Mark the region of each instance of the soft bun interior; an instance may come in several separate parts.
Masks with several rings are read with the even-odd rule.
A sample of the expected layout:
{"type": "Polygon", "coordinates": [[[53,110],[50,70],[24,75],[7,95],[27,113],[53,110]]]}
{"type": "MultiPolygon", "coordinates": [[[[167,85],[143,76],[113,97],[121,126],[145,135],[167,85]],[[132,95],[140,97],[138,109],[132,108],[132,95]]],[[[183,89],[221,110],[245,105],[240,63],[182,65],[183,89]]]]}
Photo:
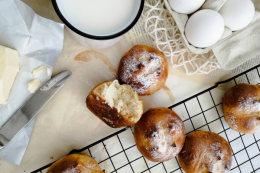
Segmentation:
{"type": "Polygon", "coordinates": [[[112,82],[108,82],[101,85],[96,89],[95,88],[94,93],[104,99],[110,107],[113,107],[117,109],[119,113],[120,113],[125,116],[129,119],[133,121],[137,120],[138,121],[143,111],[142,101],[139,100],[139,97],[137,93],[133,91],[131,87],[127,85],[120,85],[117,80],[116,80],[112,82]]]}

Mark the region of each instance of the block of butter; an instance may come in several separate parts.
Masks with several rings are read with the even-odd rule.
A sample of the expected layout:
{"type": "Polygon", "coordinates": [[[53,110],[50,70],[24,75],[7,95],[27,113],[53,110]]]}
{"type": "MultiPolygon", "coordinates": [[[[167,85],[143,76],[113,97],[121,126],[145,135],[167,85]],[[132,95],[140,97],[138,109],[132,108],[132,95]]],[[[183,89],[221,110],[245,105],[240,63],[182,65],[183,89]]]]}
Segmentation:
{"type": "Polygon", "coordinates": [[[20,58],[17,51],[0,45],[0,104],[5,104],[7,103],[10,92],[16,76],[19,71],[19,66],[20,58]]]}

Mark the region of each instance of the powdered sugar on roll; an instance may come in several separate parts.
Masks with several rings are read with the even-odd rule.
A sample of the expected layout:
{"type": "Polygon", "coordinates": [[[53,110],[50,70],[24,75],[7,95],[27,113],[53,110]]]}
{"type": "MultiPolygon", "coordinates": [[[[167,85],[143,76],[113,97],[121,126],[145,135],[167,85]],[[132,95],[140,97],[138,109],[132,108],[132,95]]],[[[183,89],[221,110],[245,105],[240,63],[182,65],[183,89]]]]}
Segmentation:
{"type": "Polygon", "coordinates": [[[185,140],[185,130],[184,125],[182,121],[178,115],[172,111],[166,108],[154,108],[148,110],[142,117],[139,122],[135,125],[134,130],[134,136],[138,150],[149,160],[156,162],[160,162],[169,160],[176,156],[181,150],[185,140]]]}
{"type": "Polygon", "coordinates": [[[120,84],[127,84],[131,86],[139,95],[143,95],[152,94],[162,88],[164,85],[168,76],[168,68],[167,61],[162,53],[154,49],[147,46],[140,45],[134,46],[131,50],[126,53],[121,60],[119,66],[119,71],[118,76],[120,84]]]}
{"type": "Polygon", "coordinates": [[[217,134],[212,132],[206,131],[197,131],[188,135],[185,140],[185,144],[180,154],[178,155],[180,164],[183,170],[187,173],[202,173],[200,172],[224,173],[228,172],[231,168],[232,159],[232,155],[231,148],[228,143],[224,138],[217,134]]]}
{"type": "Polygon", "coordinates": [[[252,134],[257,133],[259,132],[260,124],[260,86],[258,85],[242,84],[238,84],[227,91],[223,99],[223,110],[224,116],[226,121],[230,127],[232,129],[239,132],[247,134],[252,134]]]}
{"type": "Polygon", "coordinates": [[[129,79],[130,78],[134,77],[133,82],[138,84],[141,86],[139,87],[135,86],[137,85],[131,85],[134,91],[138,93],[144,94],[149,87],[157,81],[161,72],[161,71],[160,67],[162,63],[160,57],[154,54],[149,53],[147,54],[142,54],[141,58],[137,59],[136,55],[130,60],[128,60],[124,61],[125,70],[122,76],[122,80],[128,83],[129,79]],[[138,70],[142,69],[142,73],[141,73],[134,75],[134,73],[138,71],[138,70]],[[148,60],[152,57],[155,58],[152,60],[148,60]]]}
{"type": "Polygon", "coordinates": [[[79,154],[70,154],[60,159],[52,164],[48,169],[46,173],[104,173],[99,166],[96,160],[87,155],[79,154]]]}
{"type": "Polygon", "coordinates": [[[230,116],[229,123],[233,128],[235,131],[237,128],[236,121],[235,120],[235,116],[230,116]]]}
{"type": "Polygon", "coordinates": [[[256,97],[252,96],[249,96],[246,98],[241,97],[238,99],[239,105],[238,111],[260,111],[260,101],[258,101],[256,97]]]}
{"type": "MultiPolygon", "coordinates": [[[[150,137],[148,136],[146,140],[149,140],[152,147],[156,149],[154,150],[152,150],[151,155],[156,159],[165,159],[169,157],[171,155],[175,155],[181,151],[177,150],[176,149],[176,143],[173,135],[175,132],[178,133],[182,130],[181,129],[180,125],[171,123],[167,126],[171,128],[166,128],[162,127],[166,124],[162,124],[165,122],[160,122],[156,128],[156,129],[160,129],[157,131],[151,131],[152,133],[150,137]]],[[[178,122],[178,121],[179,120],[175,121],[178,122]]]]}

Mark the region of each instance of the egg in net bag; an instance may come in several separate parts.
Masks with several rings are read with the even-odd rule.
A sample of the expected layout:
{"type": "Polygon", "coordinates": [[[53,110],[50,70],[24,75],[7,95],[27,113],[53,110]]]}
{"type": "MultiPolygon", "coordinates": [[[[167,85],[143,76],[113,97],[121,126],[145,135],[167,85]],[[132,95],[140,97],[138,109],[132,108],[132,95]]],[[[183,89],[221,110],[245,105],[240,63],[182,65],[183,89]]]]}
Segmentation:
{"type": "Polygon", "coordinates": [[[154,43],[158,50],[162,51],[167,58],[171,60],[171,63],[174,68],[179,68],[188,75],[197,74],[208,74],[213,71],[217,69],[221,69],[221,68],[215,56],[211,50],[205,54],[196,54],[190,51],[185,44],[181,34],[173,18],[170,14],[165,7],[164,0],[146,0],[144,10],[142,15],[143,17],[145,30],[148,35],[153,39],[154,43]]]}

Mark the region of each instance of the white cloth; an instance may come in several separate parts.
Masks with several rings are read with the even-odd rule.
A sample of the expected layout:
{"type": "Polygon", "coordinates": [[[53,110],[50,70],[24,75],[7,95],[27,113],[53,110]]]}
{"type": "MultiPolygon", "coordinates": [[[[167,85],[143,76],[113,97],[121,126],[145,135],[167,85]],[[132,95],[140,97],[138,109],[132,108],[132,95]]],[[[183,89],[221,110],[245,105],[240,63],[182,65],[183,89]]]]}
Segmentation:
{"type": "Polygon", "coordinates": [[[248,27],[239,32],[235,33],[233,33],[232,37],[230,37],[222,42],[222,43],[214,48],[213,47],[213,51],[221,66],[224,70],[231,70],[235,68],[249,60],[258,57],[260,54],[260,18],[259,20],[260,13],[257,12],[255,16],[255,21],[251,23],[248,27]]]}

